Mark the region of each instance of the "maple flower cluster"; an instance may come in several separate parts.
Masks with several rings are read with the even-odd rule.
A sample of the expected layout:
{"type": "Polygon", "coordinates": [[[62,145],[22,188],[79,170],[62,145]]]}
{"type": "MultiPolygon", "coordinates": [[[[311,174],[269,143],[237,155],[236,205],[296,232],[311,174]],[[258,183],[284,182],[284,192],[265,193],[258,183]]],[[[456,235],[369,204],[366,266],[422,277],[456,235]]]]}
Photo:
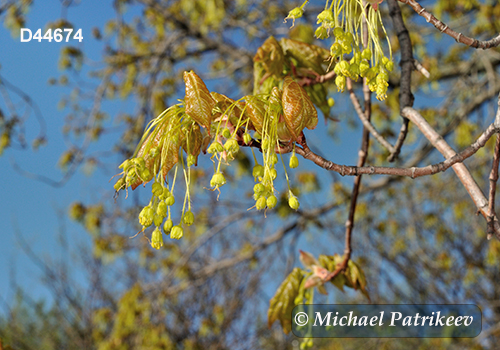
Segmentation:
{"type": "MultiPolygon", "coordinates": [[[[315,36],[319,39],[326,39],[333,35],[334,41],[330,48],[331,59],[336,75],[335,83],[339,91],[345,91],[347,77],[356,81],[359,77],[366,78],[369,89],[376,93],[377,99],[383,100],[387,97],[388,79],[388,72],[392,71],[394,67],[391,48],[378,6],[384,0],[369,0],[364,7],[362,0],[332,0],[331,3],[327,0],[325,8],[317,17],[318,27],[315,32],[315,36]],[[385,56],[379,34],[381,29],[388,41],[389,57],[385,56]],[[362,34],[366,32],[366,37],[362,34]]],[[[308,1],[301,6],[291,10],[287,18],[295,20],[303,15],[304,8],[308,1]]]]}
{"type": "MultiPolygon", "coordinates": [[[[214,165],[214,173],[210,181],[211,190],[217,190],[227,182],[222,170],[222,165],[228,165],[235,157],[241,146],[251,146],[255,164],[252,172],[256,182],[254,189],[255,208],[259,210],[274,208],[278,202],[274,181],[277,177],[276,165],[282,153],[293,151],[289,164],[289,168],[296,168],[299,164],[294,149],[295,142],[299,141],[304,128],[312,129],[316,127],[318,119],[316,110],[305,90],[289,76],[282,81],[282,88],[274,87],[270,95],[250,95],[236,101],[216,92],[210,92],[200,77],[192,72],[184,72],[185,90],[185,97],[182,103],[170,107],[149,123],[133,156],[118,167],[122,170],[120,179],[114,185],[115,191],[133,189],[152,181],[150,202],[140,211],[139,220],[143,232],[149,227],[154,226],[150,242],[153,248],[160,249],[163,245],[162,231],[174,239],[180,239],[184,233],[183,227],[192,225],[195,219],[191,206],[190,186],[191,182],[191,167],[196,166],[201,152],[210,154],[214,165]],[[186,191],[184,196],[180,223],[174,225],[170,209],[176,202],[174,191],[179,171],[183,173],[186,191]],[[254,146],[262,151],[262,164],[259,163],[253,150],[254,146]]],[[[282,161],[288,186],[288,205],[295,210],[300,206],[298,200],[291,190],[283,159],[282,161]]]]}

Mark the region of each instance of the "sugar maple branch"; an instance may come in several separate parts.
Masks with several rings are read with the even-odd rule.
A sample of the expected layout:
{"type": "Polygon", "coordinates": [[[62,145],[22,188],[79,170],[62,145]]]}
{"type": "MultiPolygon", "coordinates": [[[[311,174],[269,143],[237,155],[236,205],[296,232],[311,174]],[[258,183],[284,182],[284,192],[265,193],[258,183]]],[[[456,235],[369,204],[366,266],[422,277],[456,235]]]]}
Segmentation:
{"type": "MultiPolygon", "coordinates": [[[[398,4],[396,0],[388,0],[389,12],[394,23],[394,27],[397,35],[400,46],[401,58],[400,64],[401,68],[400,89],[399,94],[400,112],[404,107],[413,107],[414,97],[411,90],[411,75],[414,68],[414,62],[412,45],[409,33],[406,27],[398,4]]],[[[395,144],[394,148],[387,160],[391,162],[395,160],[399,154],[406,138],[408,132],[409,120],[403,117],[403,121],[398,138],[395,144]]]]}
{"type": "MultiPolygon", "coordinates": [[[[403,115],[412,121],[437,150],[447,158],[446,162],[459,158],[457,162],[454,162],[451,166],[466,189],[481,214],[487,219],[489,218],[488,202],[478,185],[462,161],[476,152],[479,148],[483,147],[492,135],[499,132],[500,122],[500,117],[498,112],[495,120],[477,140],[477,141],[459,154],[456,153],[449,145],[427,122],[416,110],[410,107],[406,107],[403,111],[403,115]]],[[[497,237],[500,238],[500,225],[496,216],[494,216],[492,226],[497,237]]]]}
{"type": "MultiPolygon", "coordinates": [[[[385,175],[404,176],[414,178],[431,175],[442,172],[455,165],[462,162],[476,153],[479,149],[483,147],[490,138],[496,133],[500,132],[500,127],[491,124],[475,142],[458,154],[453,151],[453,154],[444,156],[450,157],[444,161],[423,167],[412,167],[408,168],[392,167],[366,166],[361,167],[355,166],[340,165],[324,158],[311,151],[304,136],[299,142],[300,146],[296,147],[296,153],[313,162],[324,169],[334,171],[343,176],[356,176],[361,174],[376,175],[385,175]]],[[[405,110],[405,114],[413,117],[412,112],[419,113],[408,106],[409,110],[405,110]]],[[[434,134],[444,142],[449,148],[449,145],[431,128],[434,134]]],[[[424,120],[424,124],[419,121],[423,126],[428,123],[424,120]]]]}
{"type": "Polygon", "coordinates": [[[426,21],[432,24],[441,32],[453,37],[456,41],[471,47],[478,49],[487,49],[499,46],[500,44],[500,35],[499,35],[492,39],[487,41],[483,41],[471,38],[455,31],[450,28],[446,24],[439,20],[420,5],[417,1],[413,0],[397,0],[412,7],[415,12],[426,19],[426,21]]]}
{"type": "MultiPolygon", "coordinates": [[[[354,224],[357,201],[359,195],[362,175],[358,175],[354,180],[353,188],[351,196],[348,218],[345,224],[345,247],[343,261],[334,271],[329,273],[325,278],[327,281],[332,279],[342,271],[346,269],[352,253],[352,247],[351,243],[354,224]]],[[[359,154],[357,167],[361,167],[364,166],[368,155],[370,135],[368,128],[364,127],[363,129],[362,142],[359,154]]],[[[370,121],[371,117],[371,93],[364,78],[363,88],[365,107],[364,111],[361,110],[361,114],[366,121],[371,125],[370,121]]],[[[352,90],[352,84],[349,79],[348,88],[358,103],[359,108],[361,108],[357,99],[352,90]]]]}
{"type": "MultiPolygon", "coordinates": [[[[488,238],[491,238],[491,236],[495,231],[494,229],[495,205],[496,187],[498,179],[498,171],[500,160],[500,136],[497,135],[491,172],[489,178],[490,183],[489,196],[488,219],[487,217],[488,224],[487,228],[488,238]]],[[[500,125],[500,96],[499,94],[497,114],[495,120],[495,124],[500,125]]]]}
{"type": "Polygon", "coordinates": [[[489,196],[488,218],[487,219],[488,222],[487,231],[489,239],[494,232],[494,221],[495,211],[494,206],[495,208],[495,202],[496,188],[498,177],[498,169],[500,161],[500,138],[498,134],[497,137],[495,146],[494,157],[491,172],[489,178],[490,183],[489,196]]]}

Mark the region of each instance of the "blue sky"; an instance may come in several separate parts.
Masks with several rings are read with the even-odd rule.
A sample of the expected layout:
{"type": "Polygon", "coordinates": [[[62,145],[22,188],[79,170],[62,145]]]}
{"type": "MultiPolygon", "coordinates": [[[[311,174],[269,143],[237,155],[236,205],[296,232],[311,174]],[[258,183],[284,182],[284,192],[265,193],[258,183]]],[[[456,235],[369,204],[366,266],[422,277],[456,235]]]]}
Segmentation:
{"type": "MultiPolygon", "coordinates": [[[[0,31],[0,75],[29,95],[41,110],[47,127],[48,144],[37,151],[8,149],[0,159],[0,178],[3,184],[3,190],[0,199],[0,219],[3,224],[1,229],[2,243],[0,247],[0,295],[8,299],[13,295],[8,295],[10,270],[14,269],[17,283],[28,290],[34,298],[46,296],[40,286],[40,270],[29,261],[21,250],[15,232],[20,231],[28,241],[32,249],[42,257],[53,259],[60,258],[62,253],[57,242],[61,225],[65,225],[72,245],[88,242],[88,236],[78,227],[65,217],[67,206],[76,199],[90,200],[88,189],[93,183],[107,183],[109,177],[97,171],[92,177],[86,177],[80,170],[63,188],[55,188],[43,183],[22,176],[11,167],[13,160],[24,170],[46,176],[55,180],[61,179],[63,175],[57,165],[61,151],[67,148],[61,133],[65,115],[65,111],[58,109],[57,105],[62,95],[68,93],[67,89],[49,85],[48,80],[61,74],[58,68],[58,58],[64,43],[31,41],[27,43],[21,43],[19,38],[13,38],[8,30],[2,27],[0,31]],[[62,220],[58,219],[58,212],[65,214],[59,216],[62,220]]],[[[85,51],[87,58],[95,61],[100,59],[102,47],[91,35],[91,28],[100,27],[115,14],[110,3],[94,0],[81,2],[77,7],[68,9],[67,18],[77,29],[82,29],[84,39],[81,44],[72,39],[72,45],[80,47],[85,51]],[[96,6],[102,10],[95,12],[96,6]]],[[[27,17],[26,27],[31,29],[33,33],[40,27],[44,33],[46,23],[61,18],[61,2],[57,0],[47,0],[42,2],[35,2],[27,17]]],[[[32,113],[26,123],[26,138],[29,143],[36,137],[41,128],[32,113]]],[[[1,100],[0,108],[6,108],[1,100]]]]}

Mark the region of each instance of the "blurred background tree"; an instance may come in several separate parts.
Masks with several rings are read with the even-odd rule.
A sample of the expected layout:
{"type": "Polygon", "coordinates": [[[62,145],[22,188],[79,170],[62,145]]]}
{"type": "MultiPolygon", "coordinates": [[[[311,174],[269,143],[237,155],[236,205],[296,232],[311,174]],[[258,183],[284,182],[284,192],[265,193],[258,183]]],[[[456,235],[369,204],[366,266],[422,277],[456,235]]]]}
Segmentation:
{"type": "MultiPolygon", "coordinates": [[[[230,181],[220,196],[204,189],[210,181],[211,161],[202,159],[194,174],[193,208],[197,221],[178,242],[165,238],[165,246],[157,252],[141,234],[130,240],[140,229],[136,218],[148,199],[138,190],[114,200],[110,183],[91,190],[102,194],[102,200],[92,203],[74,202],[68,210],[70,218],[82,225],[92,238],[92,247],[80,247],[74,256],[77,264],[42,260],[25,244],[25,254],[43,270],[43,283],[50,289],[54,301],[33,300],[28,290],[17,289],[15,301],[7,304],[0,320],[0,338],[4,348],[29,349],[299,349],[299,340],[284,334],[278,322],[268,329],[266,308],[279,285],[299,262],[299,249],[326,255],[343,254],[346,221],[349,217],[354,179],[329,172],[300,157],[300,167],[293,173],[295,190],[303,202],[299,211],[290,211],[283,196],[276,209],[265,213],[252,211],[251,153],[244,149],[226,175],[230,181]]],[[[102,28],[95,28],[92,35],[103,44],[102,60],[90,64],[82,47],[67,45],[61,52],[59,63],[61,74],[50,82],[68,89],[60,101],[67,114],[63,132],[72,145],[61,154],[59,165],[64,176],[61,182],[32,175],[51,186],[62,186],[79,168],[91,174],[97,168],[113,176],[122,160],[131,156],[148,122],[184,95],[182,73],[193,68],[211,89],[236,99],[253,91],[253,56],[269,36],[289,38],[329,48],[331,41],[314,39],[316,17],[325,4],[311,1],[292,29],[281,22],[298,3],[287,1],[208,0],[204,1],[114,0],[115,16],[102,28]],[[105,106],[121,100],[131,100],[135,108],[126,114],[112,114],[105,106]],[[112,148],[102,146],[102,140],[114,140],[112,148]]],[[[351,259],[364,271],[371,303],[475,303],[483,309],[483,333],[475,339],[317,339],[314,348],[435,349],[494,349],[500,335],[500,274],[498,260],[500,245],[497,239],[487,240],[485,219],[475,215],[476,207],[452,170],[416,179],[397,176],[364,177],[355,209],[351,259]]],[[[469,146],[494,119],[500,87],[498,49],[477,50],[455,42],[421,18],[409,5],[387,0],[379,6],[398,64],[401,58],[397,19],[402,17],[411,39],[414,68],[411,83],[416,109],[456,151],[469,146]]],[[[336,103],[315,131],[307,131],[313,151],[333,161],[342,153],[353,154],[350,164],[356,164],[359,145],[367,136],[347,93],[340,94],[333,83],[326,81],[324,100],[332,96],[336,103]]],[[[500,3],[495,1],[441,0],[421,4],[456,31],[480,39],[489,39],[500,32],[500,3]]],[[[6,154],[14,144],[28,148],[20,104],[9,105],[9,94],[14,94],[38,116],[32,99],[0,76],[3,103],[0,110],[0,150],[6,154]]],[[[395,145],[401,125],[399,92],[410,87],[397,64],[390,76],[387,100],[373,101],[371,119],[381,136],[395,145]]],[[[393,164],[406,168],[436,163],[444,159],[411,122],[404,146],[393,164]]],[[[495,138],[465,163],[480,187],[487,193],[495,138]]],[[[0,17],[14,36],[23,26],[32,1],[11,0],[0,3],[0,17]]],[[[366,296],[349,288],[343,292],[328,286],[329,296],[316,296],[315,303],[367,303],[366,296]]],[[[365,164],[390,166],[391,153],[375,141],[370,143],[365,164]]],[[[40,135],[31,140],[33,149],[46,143],[43,120],[40,116],[40,135]]],[[[72,23],[63,10],[61,19],[47,26],[68,28],[72,23]]],[[[61,1],[62,9],[78,5],[77,1],[61,1]]],[[[362,97],[362,84],[356,83],[353,90],[362,97]]],[[[285,180],[276,184],[285,194],[285,180]]]]}

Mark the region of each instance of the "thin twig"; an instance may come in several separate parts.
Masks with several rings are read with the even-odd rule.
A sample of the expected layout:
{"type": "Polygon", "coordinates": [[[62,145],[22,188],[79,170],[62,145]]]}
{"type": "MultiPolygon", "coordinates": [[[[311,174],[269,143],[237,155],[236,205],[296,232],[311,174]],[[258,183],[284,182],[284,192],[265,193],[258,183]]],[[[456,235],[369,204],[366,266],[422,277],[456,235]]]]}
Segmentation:
{"type": "Polygon", "coordinates": [[[468,37],[449,28],[446,24],[439,20],[420,5],[417,1],[413,0],[397,0],[412,7],[415,12],[426,19],[426,21],[432,24],[441,32],[453,37],[456,41],[471,47],[478,49],[487,49],[499,46],[500,44],[500,35],[499,35],[492,39],[487,41],[483,41],[468,37]]]}
{"type": "Polygon", "coordinates": [[[368,130],[378,142],[392,154],[394,151],[394,147],[378,132],[370,121],[365,115],[362,108],[360,103],[353,89],[352,83],[351,79],[347,79],[347,83],[346,86],[350,96],[351,101],[356,111],[359,118],[363,124],[364,128],[368,130]]]}
{"type": "MultiPolygon", "coordinates": [[[[410,36],[403,19],[400,8],[396,0],[387,0],[390,12],[389,13],[394,23],[394,27],[400,44],[401,60],[400,64],[401,68],[400,89],[399,94],[400,112],[406,107],[413,107],[414,97],[411,90],[411,76],[414,66],[413,50],[410,36]]],[[[407,135],[409,123],[407,119],[403,117],[403,123],[397,140],[394,146],[394,150],[389,156],[387,161],[392,162],[398,157],[407,135]]]]}
{"type": "Polygon", "coordinates": [[[489,196],[489,200],[487,224],[487,229],[488,238],[489,240],[494,233],[494,228],[493,221],[495,214],[495,204],[496,186],[498,178],[498,171],[500,160],[500,138],[498,134],[497,136],[494,154],[493,162],[491,172],[489,178],[490,183],[489,196]]]}
{"type": "Polygon", "coordinates": [[[336,77],[336,73],[333,71],[331,71],[323,75],[320,75],[313,71],[310,72],[315,75],[315,77],[303,76],[296,76],[301,79],[297,82],[302,86],[308,86],[316,84],[321,84],[333,79],[336,77]]]}
{"type": "Polygon", "coordinates": [[[418,71],[428,79],[430,78],[430,72],[416,59],[414,59],[414,65],[416,70],[418,71]]]}
{"type": "MultiPolygon", "coordinates": [[[[351,240],[352,242],[352,234],[354,226],[357,201],[359,195],[362,175],[355,176],[351,197],[348,218],[345,224],[345,247],[343,261],[334,271],[329,273],[324,280],[330,280],[342,271],[346,269],[351,256],[352,250],[351,240]]],[[[367,127],[363,127],[362,143],[360,148],[357,167],[361,167],[364,166],[368,155],[370,136],[370,132],[367,127]]],[[[371,92],[369,89],[365,78],[363,81],[363,86],[365,109],[360,115],[371,125],[370,121],[371,119],[371,92]]],[[[354,96],[359,106],[359,102],[354,94],[352,90],[352,85],[350,91],[354,96]]]]}
{"type": "MultiPolygon", "coordinates": [[[[500,160],[500,136],[497,135],[494,154],[493,162],[491,172],[489,178],[490,183],[489,196],[489,200],[487,224],[487,228],[488,240],[495,232],[494,227],[495,207],[496,186],[498,179],[498,171],[500,160]]],[[[500,125],[500,94],[499,96],[498,103],[498,107],[496,117],[494,123],[496,126],[500,125]]]]}

